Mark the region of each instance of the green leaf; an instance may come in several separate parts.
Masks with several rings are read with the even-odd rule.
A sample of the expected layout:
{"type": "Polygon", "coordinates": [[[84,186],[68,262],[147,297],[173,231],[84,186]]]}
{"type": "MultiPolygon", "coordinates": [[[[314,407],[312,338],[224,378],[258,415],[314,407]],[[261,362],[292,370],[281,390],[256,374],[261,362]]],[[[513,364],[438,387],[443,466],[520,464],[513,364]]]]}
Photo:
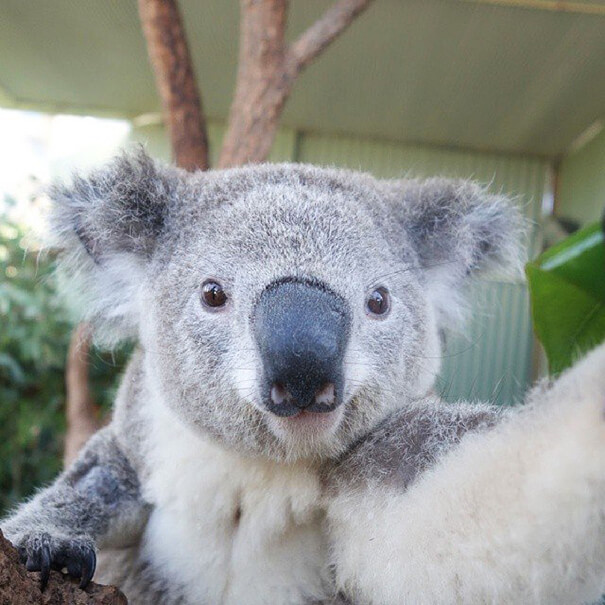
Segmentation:
{"type": "Polygon", "coordinates": [[[596,224],[583,229],[547,251],[535,261],[526,266],[535,332],[545,348],[551,374],[557,374],[569,366],[581,355],[605,339],[605,239],[600,225],[596,224]]]}

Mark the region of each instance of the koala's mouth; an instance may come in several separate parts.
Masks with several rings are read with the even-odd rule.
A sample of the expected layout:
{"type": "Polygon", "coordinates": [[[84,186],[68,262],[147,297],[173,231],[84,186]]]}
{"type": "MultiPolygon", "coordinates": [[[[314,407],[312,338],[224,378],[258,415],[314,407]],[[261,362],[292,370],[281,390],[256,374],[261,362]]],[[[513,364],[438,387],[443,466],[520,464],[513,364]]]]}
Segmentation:
{"type": "Polygon", "coordinates": [[[307,410],[302,410],[294,415],[278,417],[272,414],[269,418],[269,424],[271,429],[277,437],[289,439],[302,437],[304,438],[328,436],[334,433],[338,427],[342,418],[344,406],[340,406],[328,412],[315,412],[307,410]]]}
{"type": "Polygon", "coordinates": [[[309,414],[313,415],[324,414],[334,411],[340,402],[337,396],[337,388],[333,383],[329,382],[324,384],[313,393],[309,397],[308,393],[298,394],[299,398],[293,395],[284,387],[280,383],[275,383],[270,387],[267,407],[271,412],[281,417],[288,417],[293,418],[304,417],[309,414]]]}

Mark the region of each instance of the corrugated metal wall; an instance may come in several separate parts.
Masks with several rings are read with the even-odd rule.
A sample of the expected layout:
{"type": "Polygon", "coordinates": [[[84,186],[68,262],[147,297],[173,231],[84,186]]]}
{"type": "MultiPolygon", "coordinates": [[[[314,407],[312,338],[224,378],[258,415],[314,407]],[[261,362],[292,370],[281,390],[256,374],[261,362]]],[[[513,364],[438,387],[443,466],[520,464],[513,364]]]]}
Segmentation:
{"type": "MultiPolygon", "coordinates": [[[[295,161],[347,167],[371,172],[378,177],[427,176],[440,175],[475,179],[490,184],[491,189],[511,195],[534,226],[530,231],[528,244],[532,256],[540,246],[538,225],[549,172],[549,162],[537,158],[424,147],[346,137],[322,136],[283,130],[278,136],[271,155],[271,161],[295,161]]],[[[449,401],[464,398],[488,400],[503,403],[518,401],[526,390],[531,377],[533,344],[527,291],[524,282],[515,283],[490,276],[469,285],[468,297],[472,304],[469,322],[463,334],[449,334],[443,361],[443,370],[438,380],[438,388],[449,401]]],[[[158,128],[136,130],[135,138],[148,142],[150,153],[167,159],[168,148],[158,128]]],[[[211,124],[209,135],[214,150],[218,150],[223,133],[222,125],[211,124]]]]}
{"type": "Polygon", "coordinates": [[[531,380],[531,366],[533,345],[527,288],[524,284],[484,280],[478,280],[469,287],[469,299],[472,303],[472,314],[464,334],[449,334],[443,361],[443,369],[437,383],[438,389],[447,400],[467,399],[493,401],[503,404],[514,403],[521,399],[531,380]]]}

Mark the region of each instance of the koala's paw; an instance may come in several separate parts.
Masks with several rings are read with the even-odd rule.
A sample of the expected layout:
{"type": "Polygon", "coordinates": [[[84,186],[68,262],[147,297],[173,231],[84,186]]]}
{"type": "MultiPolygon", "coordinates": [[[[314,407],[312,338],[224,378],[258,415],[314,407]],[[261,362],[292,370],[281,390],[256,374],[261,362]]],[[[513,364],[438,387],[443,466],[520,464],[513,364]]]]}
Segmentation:
{"type": "Polygon", "coordinates": [[[38,532],[27,535],[21,543],[18,550],[22,560],[25,564],[28,571],[41,571],[41,587],[43,591],[46,587],[51,569],[60,570],[66,568],[69,575],[80,578],[80,588],[85,588],[92,578],[96,567],[96,554],[93,541],[86,538],[58,538],[44,532],[38,532]]]}

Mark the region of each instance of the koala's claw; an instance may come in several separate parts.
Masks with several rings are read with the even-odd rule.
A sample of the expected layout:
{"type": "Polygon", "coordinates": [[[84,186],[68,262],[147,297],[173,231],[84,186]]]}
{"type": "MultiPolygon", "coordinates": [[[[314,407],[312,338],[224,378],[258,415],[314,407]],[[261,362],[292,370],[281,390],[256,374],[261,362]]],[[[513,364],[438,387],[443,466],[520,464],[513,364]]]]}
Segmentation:
{"type": "Polygon", "coordinates": [[[41,579],[41,590],[44,591],[47,585],[50,574],[51,564],[50,546],[43,542],[36,549],[36,547],[27,555],[26,564],[26,569],[29,571],[41,571],[40,581],[41,579]]]}
{"type": "Polygon", "coordinates": [[[96,567],[96,553],[92,541],[85,538],[73,539],[53,538],[47,533],[30,535],[24,542],[19,551],[28,571],[40,571],[41,590],[44,591],[48,583],[51,569],[59,570],[66,568],[69,575],[80,578],[79,588],[85,588],[93,577],[96,567]]]}
{"type": "Polygon", "coordinates": [[[95,572],[96,566],[96,553],[93,547],[88,553],[82,566],[82,570],[80,584],[79,583],[80,588],[85,588],[91,580],[95,572]]]}

